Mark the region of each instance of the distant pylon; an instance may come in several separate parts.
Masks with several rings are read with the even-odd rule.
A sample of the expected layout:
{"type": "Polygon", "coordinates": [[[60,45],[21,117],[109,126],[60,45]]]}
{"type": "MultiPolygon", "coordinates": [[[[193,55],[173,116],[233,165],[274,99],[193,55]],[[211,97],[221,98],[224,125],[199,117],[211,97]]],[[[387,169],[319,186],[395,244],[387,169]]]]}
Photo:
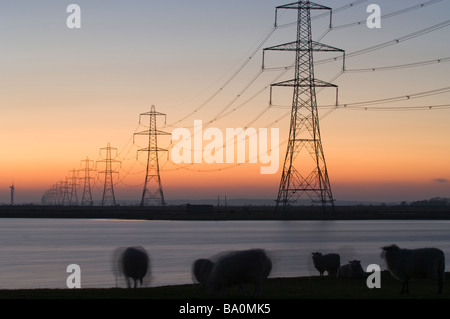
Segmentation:
{"type": "Polygon", "coordinates": [[[67,176],[64,180],[60,181],[60,188],[62,195],[62,199],[61,204],[64,206],[70,205],[70,201],[69,186],[68,180],[67,176]]]}
{"type": "Polygon", "coordinates": [[[78,204],[78,196],[77,192],[78,180],[78,172],[74,169],[69,172],[69,177],[70,183],[69,181],[70,192],[69,201],[69,205],[73,206],[77,206],[78,204]]]}
{"type": "Polygon", "coordinates": [[[62,181],[61,180],[57,182],[55,186],[56,194],[56,205],[63,205],[64,201],[64,190],[63,186],[64,186],[62,181]]]}
{"type": "Polygon", "coordinates": [[[94,178],[90,175],[93,170],[93,161],[86,157],[86,159],[81,161],[81,163],[84,163],[84,168],[78,171],[83,172],[83,177],[81,178],[83,181],[83,192],[81,204],[83,206],[92,206],[93,202],[91,190],[91,185],[90,181],[94,178]]]}
{"type": "Polygon", "coordinates": [[[101,162],[105,163],[105,170],[97,173],[105,175],[104,188],[102,199],[102,206],[112,205],[112,206],[116,205],[114,189],[113,174],[118,174],[118,172],[112,170],[113,163],[121,162],[112,158],[112,149],[116,152],[117,157],[117,148],[112,148],[108,142],[107,147],[100,149],[100,154],[102,151],[106,151],[106,158],[103,160],[97,161],[97,163],[101,162]]]}
{"type": "Polygon", "coordinates": [[[11,199],[10,197],[11,202],[11,206],[14,205],[14,194],[15,188],[13,183],[10,187],[10,189],[11,195],[10,193],[11,199]]]}
{"type": "Polygon", "coordinates": [[[313,51],[333,51],[344,52],[343,50],[312,41],[310,10],[330,10],[330,28],[331,26],[331,8],[316,4],[309,1],[302,0],[297,2],[276,7],[276,20],[278,9],[294,9],[298,11],[297,20],[297,40],[292,42],[267,48],[263,50],[286,51],[296,51],[295,70],[295,79],[272,84],[271,91],[273,86],[293,87],[293,95],[289,139],[277,199],[277,207],[281,204],[284,208],[301,200],[300,204],[313,204],[320,203],[324,208],[328,206],[334,208],[334,204],[320,135],[318,111],[316,97],[316,87],[335,87],[337,92],[336,85],[316,79],[314,74],[313,51]]]}
{"type": "Polygon", "coordinates": [[[156,120],[157,116],[165,116],[165,114],[156,111],[154,105],[151,106],[151,111],[146,113],[141,113],[139,119],[139,123],[141,123],[141,116],[150,116],[150,121],[149,130],[136,133],[134,135],[148,135],[148,147],[143,149],[139,149],[138,152],[147,152],[147,164],[145,181],[142,194],[141,202],[141,206],[151,205],[152,204],[164,206],[165,202],[161,182],[159,164],[159,152],[167,151],[166,149],[158,148],[157,139],[158,135],[171,135],[168,133],[156,129],[157,122],[156,120]]]}

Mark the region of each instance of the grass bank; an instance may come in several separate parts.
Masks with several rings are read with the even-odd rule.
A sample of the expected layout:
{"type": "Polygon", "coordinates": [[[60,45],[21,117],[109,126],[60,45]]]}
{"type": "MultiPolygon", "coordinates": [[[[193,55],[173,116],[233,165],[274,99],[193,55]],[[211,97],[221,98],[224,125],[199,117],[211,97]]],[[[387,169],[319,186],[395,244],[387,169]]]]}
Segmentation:
{"type": "MultiPolygon", "coordinates": [[[[369,289],[366,284],[366,280],[339,279],[315,276],[309,277],[279,278],[270,278],[265,281],[262,295],[258,300],[271,299],[275,300],[288,299],[408,299],[450,299],[450,275],[446,273],[443,295],[437,295],[437,283],[433,281],[424,279],[410,280],[410,293],[406,295],[400,295],[401,283],[393,278],[387,273],[382,273],[381,288],[369,289]]],[[[255,299],[244,295],[236,288],[230,288],[224,296],[216,296],[209,294],[198,285],[187,284],[179,285],[133,289],[118,288],[100,289],[39,289],[17,290],[0,290],[0,299],[175,299],[190,300],[213,299],[255,299]]],[[[251,291],[251,286],[245,288],[251,291]]]]}

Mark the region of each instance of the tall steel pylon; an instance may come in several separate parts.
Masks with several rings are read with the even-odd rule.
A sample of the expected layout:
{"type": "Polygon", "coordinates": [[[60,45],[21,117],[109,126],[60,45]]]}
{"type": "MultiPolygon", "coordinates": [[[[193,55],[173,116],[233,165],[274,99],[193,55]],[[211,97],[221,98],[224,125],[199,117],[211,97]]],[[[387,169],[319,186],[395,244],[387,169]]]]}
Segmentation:
{"type": "Polygon", "coordinates": [[[85,164],[84,165],[84,169],[79,170],[83,172],[83,178],[82,176],[83,184],[83,192],[81,204],[83,206],[93,206],[93,202],[91,189],[91,185],[90,181],[94,178],[90,175],[93,170],[93,164],[94,162],[87,157],[85,158],[87,159],[80,161],[85,164]]]}
{"type": "Polygon", "coordinates": [[[147,164],[145,181],[140,206],[153,205],[165,206],[165,202],[161,182],[159,164],[159,152],[166,152],[167,150],[158,147],[157,139],[158,135],[171,135],[169,133],[157,130],[157,116],[165,116],[165,114],[156,111],[154,105],[151,105],[151,112],[141,113],[139,119],[139,123],[141,123],[141,116],[149,116],[150,121],[149,130],[136,133],[134,135],[148,135],[148,147],[143,149],[139,149],[137,156],[139,156],[139,152],[147,152],[147,164]]]}
{"type": "Polygon", "coordinates": [[[293,95],[289,137],[277,199],[277,207],[282,204],[284,208],[295,203],[307,205],[320,203],[324,208],[331,206],[334,210],[334,204],[320,133],[318,112],[316,96],[316,87],[335,87],[337,93],[337,86],[333,84],[322,81],[314,77],[313,51],[343,52],[345,61],[345,51],[312,40],[311,23],[311,10],[330,10],[330,28],[331,26],[331,8],[316,4],[305,0],[276,7],[275,20],[275,26],[277,22],[278,9],[293,9],[298,11],[297,18],[297,41],[265,48],[263,52],[267,50],[278,51],[295,51],[295,75],[294,79],[272,84],[270,89],[275,86],[284,87],[293,87],[293,95]]]}
{"type": "Polygon", "coordinates": [[[114,190],[113,174],[118,174],[118,171],[113,171],[112,167],[114,163],[119,163],[121,162],[112,158],[112,149],[116,152],[117,157],[117,148],[112,148],[108,142],[107,147],[99,149],[101,154],[103,150],[106,152],[106,156],[104,160],[97,161],[97,163],[101,162],[105,163],[105,170],[97,173],[105,175],[104,188],[102,199],[102,206],[112,205],[112,206],[116,205],[114,190]]]}
{"type": "Polygon", "coordinates": [[[74,169],[69,172],[69,176],[68,178],[70,181],[70,188],[69,205],[73,206],[77,206],[78,204],[78,195],[77,191],[78,181],[78,172],[74,169]]]}

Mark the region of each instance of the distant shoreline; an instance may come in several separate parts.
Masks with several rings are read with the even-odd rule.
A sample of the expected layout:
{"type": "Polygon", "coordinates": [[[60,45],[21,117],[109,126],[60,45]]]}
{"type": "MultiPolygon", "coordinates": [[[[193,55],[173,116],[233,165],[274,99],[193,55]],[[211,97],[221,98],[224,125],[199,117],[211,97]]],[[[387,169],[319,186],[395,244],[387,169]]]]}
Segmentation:
{"type": "Polygon", "coordinates": [[[301,206],[289,208],[286,212],[281,209],[277,211],[275,206],[230,206],[192,205],[182,205],[158,207],[152,206],[145,207],[135,206],[116,206],[112,207],[94,206],[50,206],[32,205],[0,206],[0,218],[56,218],[103,219],[160,220],[178,220],[193,221],[208,220],[212,221],[227,220],[395,220],[450,220],[450,207],[421,207],[399,206],[337,206],[334,211],[330,210],[325,211],[320,207],[301,206]]]}

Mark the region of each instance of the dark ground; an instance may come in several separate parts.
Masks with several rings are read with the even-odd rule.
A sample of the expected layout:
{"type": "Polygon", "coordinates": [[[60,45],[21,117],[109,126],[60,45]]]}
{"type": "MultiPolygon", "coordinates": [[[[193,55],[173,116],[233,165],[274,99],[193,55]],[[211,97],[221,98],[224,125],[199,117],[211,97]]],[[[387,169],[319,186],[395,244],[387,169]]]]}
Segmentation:
{"type": "MultiPolygon", "coordinates": [[[[256,300],[303,299],[415,299],[431,299],[450,300],[450,274],[446,273],[444,285],[444,291],[442,295],[437,294],[437,282],[427,279],[412,279],[409,285],[411,291],[407,294],[400,294],[402,286],[400,282],[395,279],[386,271],[381,271],[381,288],[375,288],[369,289],[366,284],[366,279],[338,279],[326,276],[322,277],[317,276],[284,278],[269,278],[264,282],[262,296],[257,299],[249,294],[244,294],[236,287],[229,288],[225,294],[221,296],[210,294],[197,284],[190,284],[130,289],[125,288],[73,289],[40,289],[18,290],[0,290],[0,299],[165,299],[192,300],[212,299],[219,300],[239,299],[256,300]]],[[[250,293],[254,286],[246,286],[245,290],[250,293]]]]}

